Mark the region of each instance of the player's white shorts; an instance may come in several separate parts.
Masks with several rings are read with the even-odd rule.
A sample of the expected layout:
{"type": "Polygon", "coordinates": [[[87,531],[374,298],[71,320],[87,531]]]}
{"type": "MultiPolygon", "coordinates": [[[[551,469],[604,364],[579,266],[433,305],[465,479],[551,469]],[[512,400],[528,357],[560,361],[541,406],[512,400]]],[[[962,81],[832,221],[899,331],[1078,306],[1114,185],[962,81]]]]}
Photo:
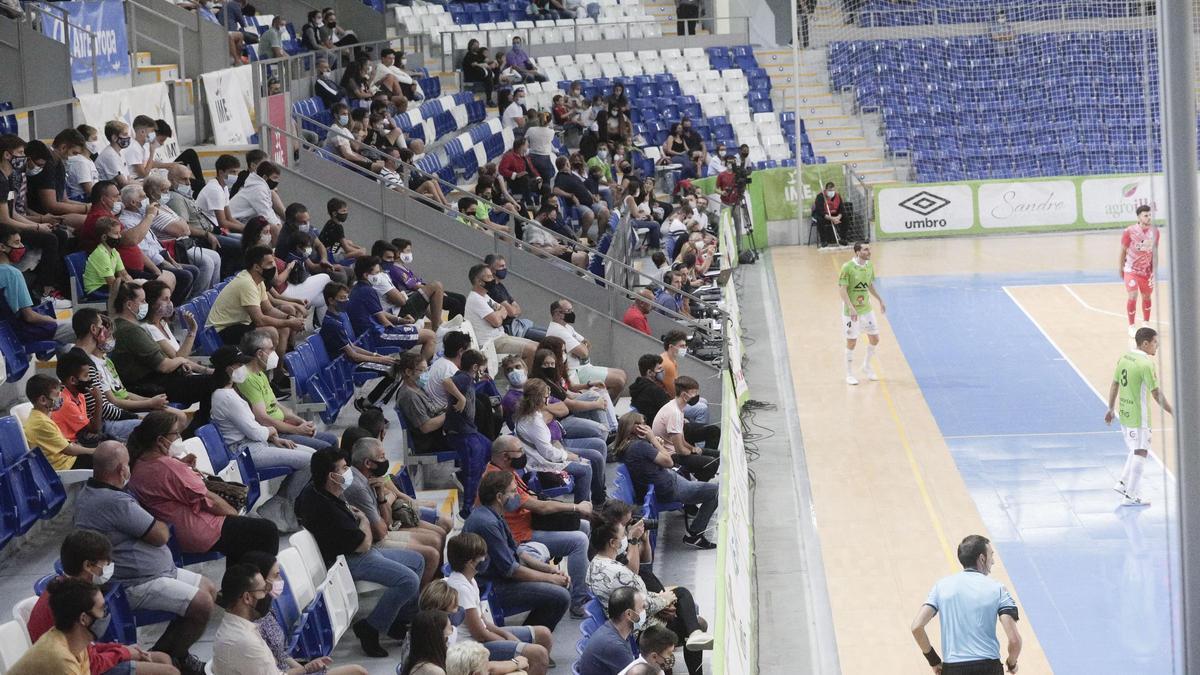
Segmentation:
{"type": "Polygon", "coordinates": [[[857,339],[861,332],[874,336],[880,335],[874,312],[871,311],[864,314],[859,314],[857,320],[853,320],[847,315],[842,315],[842,323],[845,333],[845,339],[850,340],[857,339]]]}
{"type": "Polygon", "coordinates": [[[1123,437],[1128,450],[1130,451],[1139,450],[1149,450],[1151,446],[1151,431],[1149,427],[1131,428],[1122,425],[1121,428],[1123,437]]]}

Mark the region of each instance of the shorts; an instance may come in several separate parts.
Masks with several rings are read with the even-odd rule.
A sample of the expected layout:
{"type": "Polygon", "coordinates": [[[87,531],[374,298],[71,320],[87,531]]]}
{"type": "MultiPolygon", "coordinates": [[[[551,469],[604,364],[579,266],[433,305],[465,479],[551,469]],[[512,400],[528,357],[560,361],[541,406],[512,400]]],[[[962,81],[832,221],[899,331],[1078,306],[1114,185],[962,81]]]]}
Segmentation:
{"type": "Polygon", "coordinates": [[[132,660],[126,660],[118,663],[108,670],[103,671],[103,675],[131,675],[136,672],[136,662],[132,660]]]}
{"type": "Polygon", "coordinates": [[[430,303],[419,291],[407,291],[407,300],[400,311],[402,315],[407,315],[417,319],[425,315],[427,309],[430,303]]]}
{"type": "Polygon", "coordinates": [[[585,384],[591,382],[599,382],[603,383],[610,370],[606,367],[589,364],[582,364],[573,372],[573,379],[579,384],[585,384]]]}
{"type": "Polygon", "coordinates": [[[528,626],[507,626],[503,629],[519,638],[521,642],[507,641],[509,640],[492,641],[482,644],[489,650],[489,661],[508,661],[514,659],[516,655],[520,654],[525,644],[533,644],[533,628],[528,626]]]}
{"type": "Polygon", "coordinates": [[[1128,292],[1133,292],[1135,289],[1143,295],[1148,295],[1153,290],[1154,284],[1154,280],[1152,276],[1145,276],[1125,271],[1124,276],[1125,287],[1128,292]]]}
{"type": "Polygon", "coordinates": [[[523,354],[529,346],[536,346],[536,343],[528,339],[501,334],[494,338],[492,342],[495,349],[498,354],[523,354]]]}
{"type": "Polygon", "coordinates": [[[131,607],[134,611],[149,610],[170,612],[181,616],[185,614],[188,607],[198,591],[203,577],[199,574],[184,568],[176,568],[174,577],[163,576],[134,586],[126,586],[125,590],[131,607]]]}
{"type": "Polygon", "coordinates": [[[1149,450],[1151,446],[1152,434],[1150,428],[1146,427],[1132,428],[1121,425],[1122,435],[1128,451],[1143,450],[1149,450]]]}
{"type": "Polygon", "coordinates": [[[873,310],[863,314],[859,314],[857,319],[853,320],[847,315],[842,315],[842,322],[845,332],[845,339],[850,340],[857,339],[861,332],[876,337],[879,333],[877,322],[873,310]]]}
{"type": "Polygon", "coordinates": [[[439,511],[434,508],[421,506],[423,507],[419,507],[419,517],[421,521],[432,524],[437,524],[439,517],[439,511]]]}

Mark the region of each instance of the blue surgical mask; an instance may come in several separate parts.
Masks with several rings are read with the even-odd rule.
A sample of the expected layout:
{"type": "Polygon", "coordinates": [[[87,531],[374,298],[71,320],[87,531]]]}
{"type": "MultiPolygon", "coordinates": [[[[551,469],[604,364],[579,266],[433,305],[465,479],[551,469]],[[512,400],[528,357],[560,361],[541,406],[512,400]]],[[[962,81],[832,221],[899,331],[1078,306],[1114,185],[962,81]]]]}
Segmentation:
{"type": "Polygon", "coordinates": [[[522,369],[518,369],[510,372],[508,375],[509,382],[515,387],[523,387],[528,378],[527,373],[522,369]]]}
{"type": "Polygon", "coordinates": [[[507,512],[514,512],[521,508],[521,500],[519,494],[515,494],[505,500],[504,507],[507,512]]]}
{"type": "Polygon", "coordinates": [[[340,126],[346,126],[349,121],[349,115],[340,115],[338,118],[338,122],[340,126]]]}
{"type": "Polygon", "coordinates": [[[418,377],[418,384],[423,388],[427,386],[429,379],[429,375],[428,371],[423,371],[418,377]]]}

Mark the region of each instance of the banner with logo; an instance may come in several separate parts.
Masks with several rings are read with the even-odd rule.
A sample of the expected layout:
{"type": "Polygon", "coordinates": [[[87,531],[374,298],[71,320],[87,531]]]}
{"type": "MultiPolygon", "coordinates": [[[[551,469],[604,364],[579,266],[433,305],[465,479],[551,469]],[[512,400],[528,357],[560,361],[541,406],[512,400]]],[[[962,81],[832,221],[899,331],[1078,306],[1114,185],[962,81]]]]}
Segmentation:
{"type": "Polygon", "coordinates": [[[722,378],[724,393],[720,426],[722,431],[721,447],[722,465],[720,488],[716,582],[716,607],[714,638],[713,671],[718,675],[749,675],[757,672],[757,613],[754,601],[756,590],[754,567],[753,531],[747,461],[740,418],[740,405],[735,404],[734,382],[727,369],[722,378]]]}
{"type": "Polygon", "coordinates": [[[95,38],[95,69],[98,79],[131,74],[131,69],[123,0],[92,0],[87,2],[73,1],[48,4],[49,11],[43,15],[42,30],[44,35],[69,46],[71,57],[73,82],[91,81],[93,73],[93,34],[95,38]],[[59,8],[67,14],[70,31],[57,16],[59,8]]]}
{"type": "MultiPolygon", "coordinates": [[[[136,116],[145,115],[156,120],[163,119],[175,130],[176,123],[167,85],[163,83],[153,83],[121,90],[82,95],[77,98],[77,117],[84,123],[103,131],[104,125],[110,120],[120,120],[131,125],[136,116]]],[[[162,145],[156,157],[168,157],[172,159],[180,153],[176,139],[172,138],[162,145]]]]}
{"type": "Polygon", "coordinates": [[[200,76],[216,145],[249,145],[256,134],[252,77],[249,64],[206,73],[200,76]]]}
{"type": "Polygon", "coordinates": [[[876,192],[876,236],[881,239],[910,237],[1112,228],[1123,227],[1134,222],[1136,209],[1144,204],[1151,207],[1154,220],[1162,225],[1167,221],[1165,181],[1161,175],[1131,175],[1045,178],[918,184],[879,188],[876,192]]]}

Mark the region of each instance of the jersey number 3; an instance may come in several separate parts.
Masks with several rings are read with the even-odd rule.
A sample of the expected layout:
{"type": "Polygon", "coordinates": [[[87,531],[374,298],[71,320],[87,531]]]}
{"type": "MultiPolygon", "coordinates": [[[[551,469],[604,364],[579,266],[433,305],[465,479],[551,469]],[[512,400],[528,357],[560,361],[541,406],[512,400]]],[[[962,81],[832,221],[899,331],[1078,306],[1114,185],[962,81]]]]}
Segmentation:
{"type": "Polygon", "coordinates": [[[1128,378],[1126,369],[1122,369],[1120,373],[1120,386],[1128,386],[1128,378]]]}

